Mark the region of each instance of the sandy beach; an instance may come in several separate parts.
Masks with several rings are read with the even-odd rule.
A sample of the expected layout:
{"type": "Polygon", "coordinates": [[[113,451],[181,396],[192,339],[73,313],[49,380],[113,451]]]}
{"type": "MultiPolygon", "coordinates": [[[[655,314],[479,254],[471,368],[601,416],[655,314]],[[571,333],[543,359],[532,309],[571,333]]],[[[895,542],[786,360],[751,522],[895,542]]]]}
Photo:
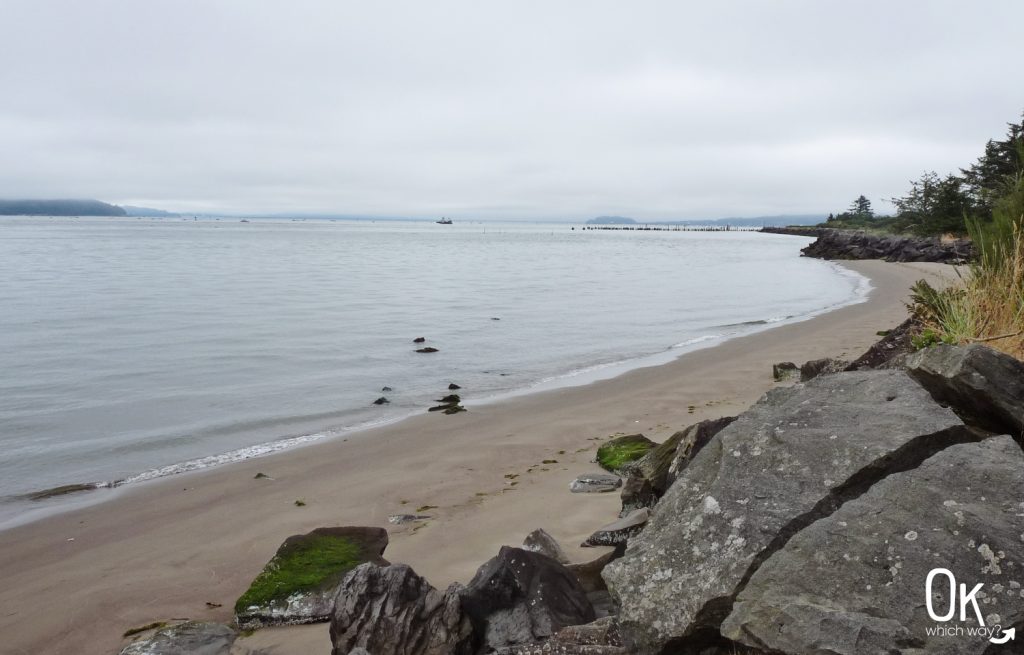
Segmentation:
{"type": "MultiPolygon", "coordinates": [[[[854,358],[879,338],[875,332],[893,327],[905,318],[909,285],[923,277],[934,282],[953,273],[948,266],[864,261],[843,264],[870,278],[874,287],[867,302],[686,354],[669,364],[634,370],[614,379],[534,394],[476,407],[467,400],[468,413],[451,416],[424,414],[395,424],[263,458],[112,491],[108,501],[0,532],[0,652],[14,654],[114,654],[128,641],[120,636],[128,629],[151,622],[183,618],[229,622],[232,605],[285,538],[320,526],[369,525],[388,527],[392,539],[384,557],[409,564],[438,587],[468,578],[504,544],[518,545],[529,531],[540,526],[561,540],[576,561],[590,560],[605,551],[574,547],[596,528],[613,519],[619,507],[618,494],[570,494],[566,486],[577,474],[598,469],[591,461],[600,439],[618,433],[641,432],[657,442],[698,420],[739,413],[774,385],[770,367],[779,360],[799,362],[826,356],[854,358]],[[387,525],[387,515],[413,512],[426,505],[432,518],[420,527],[387,525]],[[517,474],[514,487],[504,475],[517,474]],[[253,478],[260,471],[270,479],[253,478]]],[[[238,641],[239,653],[330,653],[327,624],[260,631],[238,641]]]]}

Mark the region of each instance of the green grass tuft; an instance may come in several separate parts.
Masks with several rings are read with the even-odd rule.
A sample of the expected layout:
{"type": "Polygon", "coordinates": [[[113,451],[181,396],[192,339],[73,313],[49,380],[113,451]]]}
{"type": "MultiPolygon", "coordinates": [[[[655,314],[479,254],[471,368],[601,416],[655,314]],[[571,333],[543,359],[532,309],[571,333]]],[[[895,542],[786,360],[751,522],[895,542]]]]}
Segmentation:
{"type": "Polygon", "coordinates": [[[277,600],[283,600],[298,592],[313,590],[327,583],[340,579],[343,575],[363,561],[361,547],[346,538],[321,535],[314,535],[295,543],[285,545],[274,557],[235,604],[235,613],[242,614],[251,606],[264,607],[277,600]]]}

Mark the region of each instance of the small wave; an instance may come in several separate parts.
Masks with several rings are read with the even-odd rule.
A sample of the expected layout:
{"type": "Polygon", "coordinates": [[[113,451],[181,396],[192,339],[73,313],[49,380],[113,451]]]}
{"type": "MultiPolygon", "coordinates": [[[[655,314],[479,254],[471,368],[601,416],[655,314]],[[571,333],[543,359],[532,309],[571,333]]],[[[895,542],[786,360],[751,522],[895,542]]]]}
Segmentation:
{"type": "Polygon", "coordinates": [[[146,481],[187,472],[194,471],[264,456],[297,446],[307,444],[327,438],[331,434],[322,432],[269,442],[235,450],[216,455],[208,456],[150,470],[128,477],[123,480],[111,483],[110,487],[146,481]]]}
{"type": "Polygon", "coordinates": [[[691,346],[701,343],[722,338],[724,335],[714,334],[709,335],[705,335],[689,339],[675,344],[671,346],[671,349],[685,348],[691,346]]]}

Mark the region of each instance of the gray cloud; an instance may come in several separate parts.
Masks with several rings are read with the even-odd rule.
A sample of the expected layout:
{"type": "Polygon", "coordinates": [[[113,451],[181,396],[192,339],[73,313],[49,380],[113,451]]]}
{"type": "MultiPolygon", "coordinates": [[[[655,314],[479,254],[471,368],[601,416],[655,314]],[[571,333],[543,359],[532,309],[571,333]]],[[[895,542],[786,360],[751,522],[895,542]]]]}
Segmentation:
{"type": "Polygon", "coordinates": [[[877,201],[898,194],[926,168],[947,172],[968,163],[1024,109],[1024,90],[1014,74],[1024,50],[1011,28],[1024,20],[1024,5],[1017,0],[978,2],[604,2],[297,2],[190,0],[4,0],[0,31],[0,197],[85,197],[189,211],[328,211],[393,215],[530,218],[618,213],[653,219],[839,210],[861,192],[877,201]]]}

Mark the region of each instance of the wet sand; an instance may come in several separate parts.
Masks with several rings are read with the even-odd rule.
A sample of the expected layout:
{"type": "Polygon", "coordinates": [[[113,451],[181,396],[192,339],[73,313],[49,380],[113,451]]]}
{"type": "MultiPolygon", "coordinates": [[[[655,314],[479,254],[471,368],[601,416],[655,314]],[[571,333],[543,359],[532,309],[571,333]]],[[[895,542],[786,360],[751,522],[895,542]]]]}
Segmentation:
{"type": "MultiPolygon", "coordinates": [[[[874,288],[867,302],[690,353],[668,364],[634,370],[613,379],[533,394],[477,407],[467,398],[468,413],[454,415],[424,414],[399,423],[263,458],[111,491],[107,501],[0,532],[0,652],[15,654],[113,654],[127,642],[121,633],[140,624],[179,618],[230,622],[233,603],[286,537],[326,525],[376,525],[388,527],[392,539],[384,557],[409,564],[438,587],[467,579],[504,544],[518,545],[529,531],[542,526],[562,542],[576,561],[588,560],[606,551],[574,546],[617,514],[618,494],[570,494],[566,485],[579,473],[598,470],[591,461],[600,439],[618,433],[642,432],[657,442],[695,421],[741,412],[774,385],[771,364],[781,361],[798,362],[828,356],[854,358],[879,338],[875,332],[893,327],[905,318],[909,286],[922,276],[935,283],[954,274],[950,266],[866,261],[843,264],[871,278],[874,288]],[[420,527],[388,525],[387,515],[413,512],[426,505],[437,507],[419,512],[433,516],[420,527]],[[261,471],[271,479],[253,479],[261,471]]],[[[237,642],[238,653],[330,653],[327,624],[260,631],[237,642]]]]}

